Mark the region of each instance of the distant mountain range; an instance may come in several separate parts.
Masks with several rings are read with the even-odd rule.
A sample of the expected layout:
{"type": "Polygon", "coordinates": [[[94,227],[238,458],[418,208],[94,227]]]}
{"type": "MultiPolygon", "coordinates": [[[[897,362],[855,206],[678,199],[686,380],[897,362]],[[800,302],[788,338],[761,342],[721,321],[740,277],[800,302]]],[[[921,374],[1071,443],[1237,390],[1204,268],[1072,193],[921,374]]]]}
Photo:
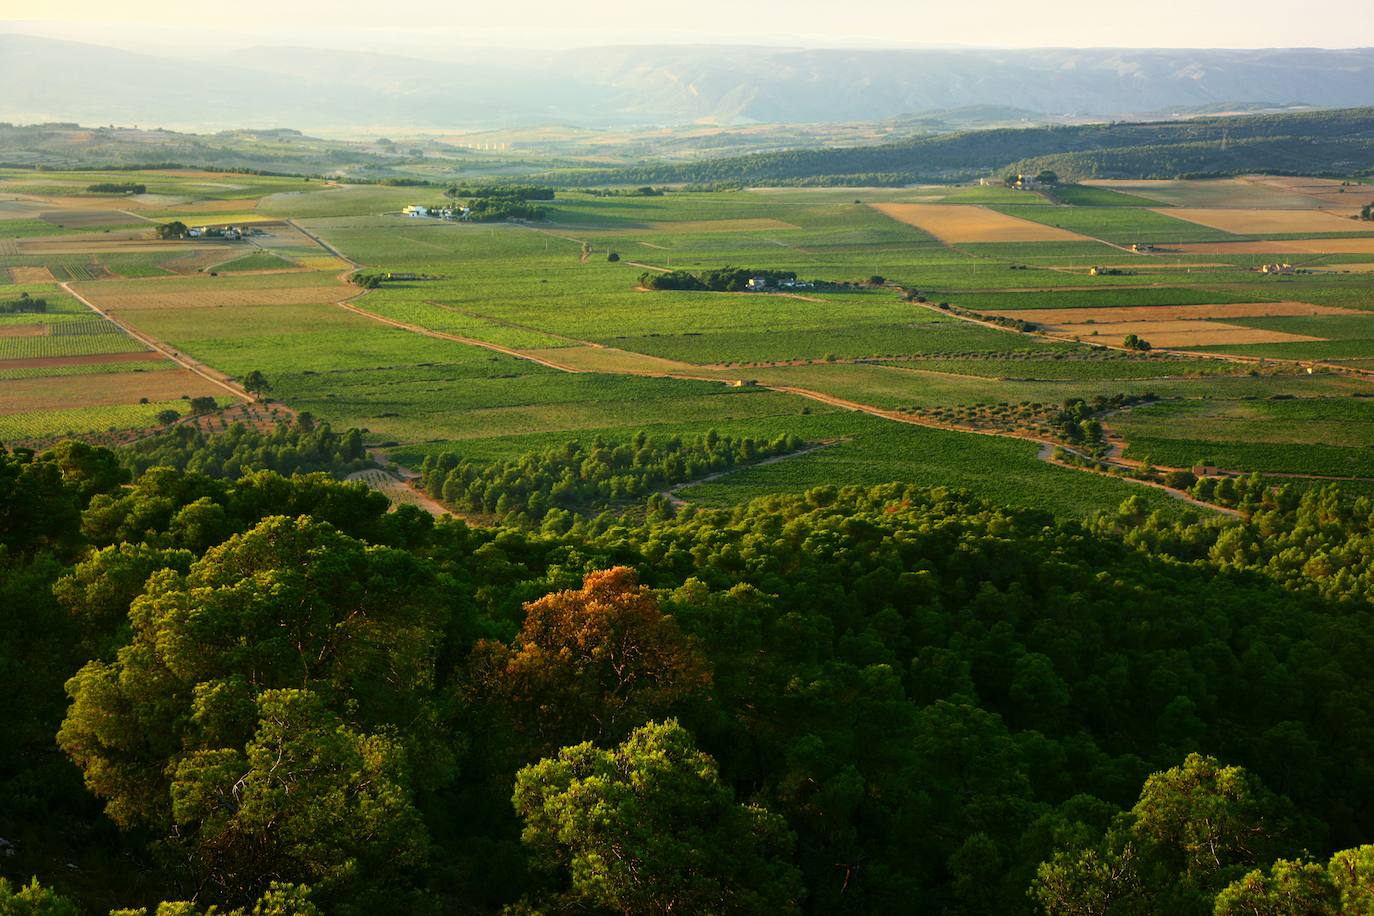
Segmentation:
{"type": "Polygon", "coordinates": [[[303,128],[444,127],[568,124],[588,127],[713,122],[725,124],[846,122],[919,117],[926,112],[961,109],[1100,118],[1252,108],[1256,105],[1374,106],[1374,49],[1182,50],[1042,49],[1028,50],[799,50],[732,46],[635,46],[552,51],[454,49],[452,60],[440,61],[309,48],[253,48],[196,62],[18,34],[0,34],[0,119],[24,122],[56,120],[207,129],[269,124],[303,128]]]}

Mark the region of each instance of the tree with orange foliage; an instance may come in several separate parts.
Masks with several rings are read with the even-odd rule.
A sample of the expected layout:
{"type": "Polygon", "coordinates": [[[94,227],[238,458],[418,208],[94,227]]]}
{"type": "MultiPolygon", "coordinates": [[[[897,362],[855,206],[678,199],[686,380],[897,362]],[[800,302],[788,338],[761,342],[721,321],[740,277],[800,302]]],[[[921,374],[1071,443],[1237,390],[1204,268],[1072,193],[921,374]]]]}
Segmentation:
{"type": "Polygon", "coordinates": [[[474,646],[471,671],[476,692],[508,707],[513,727],[538,743],[541,755],[586,740],[604,743],[620,740],[633,728],[711,683],[706,662],[670,616],[664,615],[650,589],[640,584],[635,569],[618,567],[586,575],[581,589],[555,592],[525,606],[526,616],[522,629],[511,645],[485,640],[474,646]]]}

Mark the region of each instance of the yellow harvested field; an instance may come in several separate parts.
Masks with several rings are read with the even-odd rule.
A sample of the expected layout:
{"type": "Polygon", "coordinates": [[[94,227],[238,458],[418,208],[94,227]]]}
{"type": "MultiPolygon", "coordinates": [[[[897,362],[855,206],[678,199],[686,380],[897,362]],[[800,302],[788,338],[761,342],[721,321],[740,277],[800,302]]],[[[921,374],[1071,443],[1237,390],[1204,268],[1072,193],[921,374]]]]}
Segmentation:
{"type": "Polygon", "coordinates": [[[1362,262],[1364,263],[1340,264],[1336,264],[1326,265],[1321,269],[1333,271],[1342,271],[1354,273],[1365,273],[1374,272],[1374,262],[1362,262]]]}
{"type": "Polygon", "coordinates": [[[341,285],[270,288],[262,289],[240,288],[185,290],[162,292],[120,292],[117,281],[101,288],[84,287],[81,293],[101,308],[114,311],[130,310],[179,309],[284,305],[324,304],[337,302],[358,291],[341,285]]]}
{"type": "Polygon", "coordinates": [[[311,270],[350,270],[352,266],[338,258],[327,255],[319,255],[317,256],[304,256],[292,259],[301,267],[311,270]]]}
{"type": "Polygon", "coordinates": [[[47,267],[23,266],[9,268],[11,280],[17,284],[31,284],[54,283],[55,279],[47,267]]]}
{"type": "Polygon", "coordinates": [[[980,206],[907,203],[878,203],[870,205],[876,210],[893,219],[916,227],[949,244],[995,242],[1085,241],[1087,237],[1058,228],[1006,215],[980,206]]]}
{"type": "Polygon", "coordinates": [[[1214,345],[1277,343],[1315,341],[1323,338],[1257,329],[1205,320],[1164,320],[1160,321],[1128,321],[1101,323],[1093,325],[1078,324],[1046,329],[1052,332],[1088,342],[1119,344],[1127,335],[1134,334],[1156,347],[1192,347],[1214,345]]]}
{"type": "Polygon", "coordinates": [[[1228,209],[1212,208],[1204,209],[1170,208],[1157,212],[1201,225],[1237,234],[1282,234],[1351,232],[1374,228],[1368,223],[1363,224],[1325,210],[1257,209],[1228,209]]]}
{"type": "Polygon", "coordinates": [[[1374,254],[1374,236],[1369,237],[1312,239],[1303,239],[1279,241],[1220,242],[1216,243],[1189,243],[1173,247],[1169,251],[1190,254],[1233,255],[1354,254],[1374,254]]]}
{"type": "Polygon", "coordinates": [[[46,336],[48,332],[47,326],[40,323],[33,324],[0,324],[0,338],[29,337],[46,336]]]}
{"type": "Polygon", "coordinates": [[[1234,319],[1260,317],[1305,317],[1313,315],[1343,315],[1370,314],[1358,310],[1292,301],[1274,302],[1171,306],[1146,306],[1017,310],[1013,312],[1002,312],[1033,323],[1060,328],[1079,325],[1135,321],[1218,319],[1234,319]]]}
{"type": "Polygon", "coordinates": [[[6,414],[78,407],[132,404],[145,397],[154,402],[178,399],[183,396],[224,395],[224,390],[188,370],[177,368],[164,371],[107,373],[96,376],[86,375],[54,376],[7,380],[0,388],[0,414],[6,414]]]}

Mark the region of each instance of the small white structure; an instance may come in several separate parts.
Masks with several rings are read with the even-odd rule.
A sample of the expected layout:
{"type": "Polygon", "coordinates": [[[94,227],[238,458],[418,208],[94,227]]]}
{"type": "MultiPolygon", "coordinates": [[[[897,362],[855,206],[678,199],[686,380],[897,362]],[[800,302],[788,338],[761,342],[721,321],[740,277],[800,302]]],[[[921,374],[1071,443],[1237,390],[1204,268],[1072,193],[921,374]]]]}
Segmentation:
{"type": "Polygon", "coordinates": [[[768,285],[767,279],[761,276],[750,277],[747,283],[747,288],[751,290],[758,291],[766,289],[768,285]]]}
{"type": "Polygon", "coordinates": [[[421,205],[407,205],[402,212],[406,215],[412,217],[425,217],[429,216],[429,208],[421,205]]]}

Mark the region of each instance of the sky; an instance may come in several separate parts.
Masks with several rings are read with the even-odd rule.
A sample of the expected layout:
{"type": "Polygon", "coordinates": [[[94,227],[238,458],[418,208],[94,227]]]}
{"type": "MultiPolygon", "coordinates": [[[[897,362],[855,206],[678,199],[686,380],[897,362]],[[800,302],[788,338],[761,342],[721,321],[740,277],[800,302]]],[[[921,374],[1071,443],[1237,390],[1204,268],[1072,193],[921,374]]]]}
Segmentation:
{"type": "Polygon", "coordinates": [[[1374,47],[1374,0],[1147,0],[1144,4],[1103,0],[1051,0],[1037,4],[1016,0],[691,0],[388,0],[233,0],[219,3],[188,0],[0,0],[0,31],[18,31],[153,51],[264,44],[334,47],[429,56],[457,47],[574,47],[612,44],[693,43],[839,47],[981,46],[986,47],[1316,47],[1374,47]]]}

